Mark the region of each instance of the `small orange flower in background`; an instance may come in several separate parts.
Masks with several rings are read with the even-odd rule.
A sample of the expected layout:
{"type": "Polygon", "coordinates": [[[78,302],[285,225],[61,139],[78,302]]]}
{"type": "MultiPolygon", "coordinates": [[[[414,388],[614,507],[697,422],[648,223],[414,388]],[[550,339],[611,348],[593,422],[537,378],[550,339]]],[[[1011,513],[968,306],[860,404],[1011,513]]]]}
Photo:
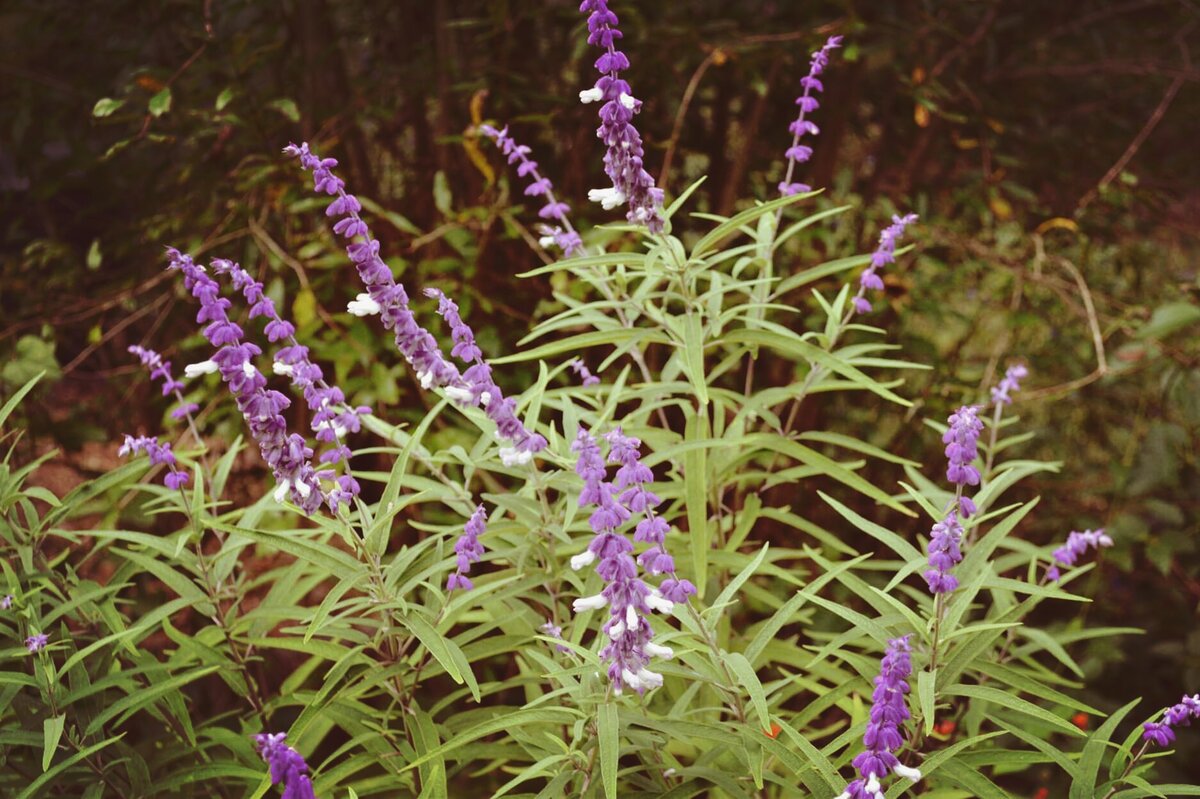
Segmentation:
{"type": "Polygon", "coordinates": [[[1090,718],[1087,713],[1079,712],[1074,715],[1070,721],[1081,730],[1087,730],[1089,725],[1090,718]]]}
{"type": "Polygon", "coordinates": [[[949,719],[938,722],[935,726],[935,730],[939,735],[946,736],[951,735],[956,729],[956,721],[949,719]]]}
{"type": "Polygon", "coordinates": [[[777,738],[777,737],[781,731],[781,727],[776,723],[772,721],[770,730],[764,730],[764,734],[773,739],[777,738]]]}

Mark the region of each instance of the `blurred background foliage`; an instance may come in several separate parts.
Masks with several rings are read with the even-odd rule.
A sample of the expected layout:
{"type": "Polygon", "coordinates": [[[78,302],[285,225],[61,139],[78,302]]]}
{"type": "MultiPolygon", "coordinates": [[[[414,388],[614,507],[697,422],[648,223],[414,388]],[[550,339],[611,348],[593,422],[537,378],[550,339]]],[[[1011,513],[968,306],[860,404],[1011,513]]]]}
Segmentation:
{"type": "MultiPolygon", "coordinates": [[[[1133,682],[1147,695],[1146,712],[1200,686],[1200,477],[1196,465],[1200,417],[1200,158],[1200,7],[1190,0],[1073,0],[1051,3],[927,0],[617,2],[651,167],[672,196],[705,174],[690,209],[728,214],[742,196],[773,197],[807,54],[832,32],[847,38],[828,75],[815,156],[801,179],[829,189],[817,205],[853,204],[857,211],[791,241],[796,263],[867,250],[890,213],[915,209],[922,217],[916,255],[888,275],[888,303],[878,317],[911,359],[936,366],[910,377],[903,391],[919,403],[912,417],[833,393],[808,401],[794,427],[851,431],[913,459],[936,463],[938,440],[921,422],[981,393],[1014,358],[1029,362],[1033,376],[1016,407],[1029,431],[1025,454],[1065,464],[1024,489],[1046,496],[1024,536],[1048,543],[1075,529],[1105,526],[1118,543],[1095,573],[1088,624],[1142,627],[1141,638],[1088,642],[1088,701],[1109,708],[1122,704],[1133,682]]],[[[29,457],[58,446],[66,455],[39,478],[62,489],[112,467],[116,433],[159,431],[166,408],[125,348],[138,342],[159,348],[181,368],[200,342],[184,296],[164,272],[163,246],[237,259],[264,281],[341,384],[392,422],[420,418],[424,400],[385,337],[341,310],[357,291],[301,174],[278,154],[284,143],[305,139],[339,159],[351,188],[366,198],[389,261],[407,283],[439,285],[457,297],[489,354],[509,353],[534,320],[556,310],[552,280],[515,278],[539,262],[533,215],[505,163],[470,131],[479,122],[509,123],[569,201],[603,183],[593,108],[576,102],[592,71],[576,4],[567,0],[439,0],[387,2],[200,0],[125,1],[11,0],[0,7],[0,396],[46,370],[36,403],[26,403],[29,457]]],[[[201,397],[208,431],[232,441],[241,423],[221,398],[201,397]]],[[[1196,736],[1181,736],[1177,769],[1200,758],[1196,736]]],[[[576,202],[576,225],[615,220],[598,209],[576,202]]],[[[253,458],[242,464],[248,497],[260,489],[253,458]]],[[[782,384],[793,364],[768,363],[763,373],[782,384]]],[[[808,294],[797,296],[801,311],[817,308],[808,294]]]]}

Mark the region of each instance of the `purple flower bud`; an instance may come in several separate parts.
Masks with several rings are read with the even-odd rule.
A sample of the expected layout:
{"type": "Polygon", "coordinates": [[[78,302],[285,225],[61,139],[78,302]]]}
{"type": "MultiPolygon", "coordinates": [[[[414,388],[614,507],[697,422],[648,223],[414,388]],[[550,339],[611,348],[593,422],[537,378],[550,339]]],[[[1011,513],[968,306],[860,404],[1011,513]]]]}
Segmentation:
{"type": "Polygon", "coordinates": [[[1069,567],[1075,566],[1078,559],[1084,555],[1090,549],[1097,549],[1111,547],[1114,543],[1111,537],[1107,535],[1103,529],[1070,532],[1064,545],[1054,550],[1053,557],[1056,562],[1047,569],[1046,578],[1051,581],[1057,581],[1062,577],[1058,566],[1069,567]]]}
{"type": "Polygon", "coordinates": [[[978,485],[980,481],[980,473],[972,464],[977,456],[977,440],[984,426],[978,416],[978,406],[962,406],[949,417],[949,427],[942,440],[946,444],[945,453],[948,459],[947,480],[957,485],[978,485]]]}
{"type": "Polygon", "coordinates": [[[894,253],[897,243],[907,227],[918,219],[916,213],[903,216],[893,216],[891,225],[882,231],[877,248],[873,254],[870,264],[860,277],[860,288],[854,302],[855,310],[862,314],[871,310],[870,302],[859,302],[858,299],[863,298],[867,290],[883,291],[884,287],[883,280],[877,275],[877,270],[887,264],[894,262],[894,253]]]}
{"type": "Polygon", "coordinates": [[[5,610],[11,609],[14,599],[12,595],[4,595],[0,600],[0,609],[5,610]]]}
{"type": "Polygon", "coordinates": [[[873,703],[864,737],[865,750],[851,761],[862,777],[850,783],[838,799],[875,799],[884,797],[878,782],[893,772],[910,780],[920,780],[920,772],[900,764],[894,753],[903,745],[904,740],[899,727],[911,716],[904,697],[910,689],[908,679],[912,672],[910,654],[909,635],[889,640],[885,654],[881,661],[879,674],[874,681],[873,703]]]}
{"type": "Polygon", "coordinates": [[[1027,368],[1021,364],[1015,364],[1008,367],[1004,377],[999,384],[991,389],[991,396],[994,403],[1002,405],[1007,405],[1013,403],[1009,393],[1020,389],[1020,381],[1029,375],[1027,368]]]}
{"type": "Polygon", "coordinates": [[[452,591],[458,588],[469,590],[473,588],[473,584],[466,574],[470,572],[471,566],[480,560],[485,551],[478,539],[486,530],[486,512],[484,506],[479,504],[463,528],[463,532],[456,542],[454,548],[456,555],[456,571],[449,576],[447,583],[447,590],[452,591]]]}
{"type": "Polygon", "coordinates": [[[118,456],[123,457],[143,453],[147,454],[152,465],[164,465],[168,467],[168,472],[164,479],[164,483],[168,488],[177,489],[187,485],[190,480],[190,474],[177,469],[176,460],[169,443],[160,443],[157,438],[145,437],[136,437],[125,435],[123,444],[118,450],[118,456]]]}
{"type": "Polygon", "coordinates": [[[600,378],[592,374],[584,362],[580,359],[575,359],[569,364],[569,368],[581,379],[582,386],[588,387],[600,384],[600,378]]]}
{"type": "Polygon", "coordinates": [[[959,582],[949,571],[964,558],[959,547],[964,530],[958,520],[956,512],[952,510],[946,517],[932,528],[928,549],[930,569],[924,573],[931,592],[935,594],[949,593],[957,588],[959,582]]]}
{"type": "Polygon", "coordinates": [[[528,159],[529,148],[518,144],[509,136],[507,126],[500,130],[488,125],[481,125],[477,130],[494,142],[501,152],[509,157],[509,163],[519,162],[517,172],[520,177],[530,176],[534,178],[524,192],[526,196],[544,196],[546,205],[539,211],[539,216],[544,219],[556,219],[563,230],[567,231],[570,235],[563,238],[551,235],[550,242],[543,242],[543,247],[550,243],[559,245],[567,256],[577,256],[583,254],[582,242],[572,226],[567,214],[569,207],[564,203],[558,202],[555,198],[551,181],[539,173],[536,162],[528,159]]]}
{"type": "Polygon", "coordinates": [[[842,36],[835,36],[829,38],[822,48],[812,54],[809,74],[800,80],[804,91],[795,101],[799,108],[798,117],[789,126],[789,131],[794,135],[792,145],[785,153],[788,163],[786,176],[778,187],[783,197],[812,190],[808,185],[791,181],[796,165],[809,161],[813,148],[799,144],[801,137],[808,134],[816,135],[820,132],[817,127],[805,118],[807,114],[819,108],[819,101],[811,94],[823,92],[824,88],[817,75],[821,74],[828,64],[829,52],[841,46],[842,36]]]}
{"type": "Polygon", "coordinates": [[[256,747],[260,756],[269,766],[272,785],[284,784],[283,799],[316,799],[312,783],[308,773],[308,767],[304,759],[300,754],[285,743],[286,733],[260,734],[254,736],[256,747]]]}
{"type": "Polygon", "coordinates": [[[42,651],[48,643],[48,635],[43,633],[35,633],[25,639],[25,645],[29,653],[36,653],[42,651]]]}

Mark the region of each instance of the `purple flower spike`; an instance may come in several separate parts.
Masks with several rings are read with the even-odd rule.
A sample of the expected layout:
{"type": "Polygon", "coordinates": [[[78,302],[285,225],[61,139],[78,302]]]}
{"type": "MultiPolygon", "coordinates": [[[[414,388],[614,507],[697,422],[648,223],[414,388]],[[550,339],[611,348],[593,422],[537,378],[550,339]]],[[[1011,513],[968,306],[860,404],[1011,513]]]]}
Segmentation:
{"type": "Polygon", "coordinates": [[[461,317],[458,306],[438,289],[430,288],[425,291],[427,296],[438,300],[438,312],[449,325],[454,343],[452,355],[471,365],[459,380],[446,387],[446,393],[453,399],[465,405],[483,405],[489,418],[496,424],[498,436],[511,444],[500,449],[499,455],[504,466],[514,466],[530,462],[534,453],[541,451],[547,444],[545,438],[528,430],[515,413],[515,400],[505,397],[492,378],[491,367],[482,359],[482,352],[476,344],[473,332],[461,317]]]}
{"type": "Polygon", "coordinates": [[[1143,726],[1144,730],[1142,736],[1143,741],[1165,747],[1174,742],[1176,736],[1173,727],[1182,726],[1189,726],[1193,720],[1200,720],[1200,694],[1189,696],[1185,695],[1179,703],[1165,709],[1162,722],[1146,722],[1143,726]]]}
{"type": "MultiPolygon", "coordinates": [[[[595,535],[587,549],[571,559],[572,568],[577,570],[598,560],[595,571],[607,582],[601,594],[574,600],[573,607],[576,613],[608,607],[610,615],[603,628],[610,642],[600,650],[600,657],[609,663],[607,674],[617,693],[626,686],[640,693],[663,685],[662,675],[648,669],[652,657],[669,658],[674,654],[670,648],[653,643],[648,619],[652,611],[671,612],[675,603],[639,579],[637,563],[632,556],[633,546],[625,536],[618,533],[617,528],[631,517],[631,512],[618,498],[619,487],[605,480],[606,470],[598,442],[587,430],[581,428],[571,449],[579,455],[575,470],[584,478],[584,489],[580,496],[580,506],[596,505],[589,521],[595,535]]],[[[637,439],[625,439],[617,430],[608,439],[618,441],[617,447],[637,447],[637,439]]],[[[626,493],[631,490],[645,492],[628,479],[626,493]]],[[[619,469],[617,481],[622,482],[619,469]]]]}
{"type": "Polygon", "coordinates": [[[409,307],[409,297],[403,285],[396,282],[390,269],[380,256],[380,244],[373,237],[359,214],[361,203],[352,195],[346,194],[344,182],[332,172],[338,161],[331,158],[321,158],[310,151],[307,142],[298,146],[290,143],[283,153],[299,159],[302,168],[312,172],[315,192],[335,196],[326,212],[329,217],[340,217],[332,229],[350,242],[346,250],[367,290],[348,306],[348,312],[361,316],[378,314],[385,328],[393,333],[396,345],[424,388],[441,387],[457,382],[460,378],[458,371],[442,354],[435,338],[419,325],[409,307]]]}
{"type": "Polygon", "coordinates": [[[1020,389],[1020,381],[1029,375],[1027,368],[1021,364],[1015,364],[1007,368],[1005,376],[998,385],[991,389],[991,395],[993,402],[999,405],[1008,405],[1012,403],[1010,393],[1020,389]]]}
{"type": "Polygon", "coordinates": [[[1070,532],[1064,545],[1054,550],[1053,557],[1056,562],[1047,569],[1046,578],[1055,582],[1061,578],[1060,566],[1067,568],[1074,566],[1079,558],[1086,554],[1089,549],[1097,549],[1111,547],[1114,543],[1111,537],[1107,535],[1103,529],[1094,530],[1087,530],[1080,532],[1074,531],[1070,532]]]}
{"type": "Polygon", "coordinates": [[[29,653],[33,654],[42,651],[46,646],[48,642],[48,635],[43,633],[36,633],[26,638],[24,643],[29,653]]]}
{"type": "Polygon", "coordinates": [[[148,455],[152,465],[167,465],[168,472],[163,481],[168,488],[179,489],[187,485],[190,480],[190,474],[177,468],[176,460],[169,443],[160,443],[157,438],[147,437],[136,437],[125,435],[123,444],[118,450],[118,456],[123,457],[144,453],[148,455]]]}
{"type": "Polygon", "coordinates": [[[599,113],[601,122],[596,135],[607,147],[604,163],[606,173],[613,183],[611,188],[591,190],[588,199],[600,203],[606,211],[627,204],[627,219],[632,223],[645,225],[653,233],[661,232],[665,223],[662,215],[663,191],[655,187],[654,179],[644,168],[642,139],[631,121],[641,108],[641,101],[632,96],[630,85],[618,75],[629,66],[628,58],[615,48],[615,41],[622,37],[616,14],[609,10],[607,0],[582,0],[580,11],[588,14],[588,43],[605,49],[595,63],[595,68],[602,74],[592,89],[580,92],[580,100],[585,103],[604,101],[599,113]]]}
{"type": "Polygon", "coordinates": [[[947,478],[950,482],[960,486],[968,485],[977,486],[980,481],[979,471],[971,464],[977,456],[977,442],[983,427],[982,421],[978,418],[978,406],[962,406],[949,417],[949,428],[943,436],[943,441],[946,445],[945,454],[948,459],[947,478]]]}
{"type": "Polygon", "coordinates": [[[812,53],[809,74],[801,80],[804,92],[796,99],[796,104],[799,108],[797,119],[788,126],[793,135],[792,145],[785,153],[788,163],[786,175],[783,181],[778,184],[778,188],[782,195],[787,196],[811,191],[811,187],[807,184],[791,181],[797,164],[805,163],[810,159],[813,151],[811,147],[800,144],[801,137],[808,134],[816,135],[820,132],[814,124],[806,120],[806,115],[819,108],[820,104],[812,92],[821,93],[824,87],[818,77],[828,65],[831,51],[841,46],[842,36],[834,36],[829,38],[822,48],[812,53]]]}
{"type": "Polygon", "coordinates": [[[583,387],[588,387],[600,384],[600,378],[592,374],[584,362],[580,359],[576,359],[569,364],[569,368],[578,376],[581,378],[581,383],[583,387]]]}
{"type": "MultiPolygon", "coordinates": [[[[261,316],[268,320],[265,331],[271,342],[282,340],[287,344],[274,354],[273,369],[275,374],[288,376],[294,389],[300,393],[312,413],[311,426],[317,440],[330,446],[319,458],[320,462],[332,466],[349,459],[353,453],[343,442],[344,437],[361,429],[360,417],[371,412],[368,406],[347,406],[342,389],[327,383],[320,367],[310,361],[308,348],[297,342],[293,325],[282,318],[271,299],[265,295],[264,286],[236,263],[225,259],[217,259],[212,262],[213,272],[228,275],[235,289],[241,291],[250,308],[250,318],[261,316]]],[[[330,509],[336,514],[341,505],[348,504],[360,491],[359,485],[353,477],[344,474],[328,495],[330,509]]]]}
{"type": "Polygon", "coordinates": [[[959,582],[950,572],[963,558],[960,545],[964,529],[958,519],[956,512],[952,510],[943,520],[933,526],[928,547],[930,569],[925,572],[924,576],[932,593],[937,594],[949,593],[957,588],[959,582]]]}
{"type": "Polygon", "coordinates": [[[171,413],[172,418],[179,420],[187,417],[200,407],[195,403],[189,403],[185,401],[181,392],[184,387],[184,383],[174,378],[171,372],[171,362],[163,359],[160,354],[153,350],[136,345],[131,345],[127,351],[138,357],[141,363],[149,369],[151,379],[162,379],[162,396],[168,396],[173,394],[179,403],[171,413]]]}
{"type": "Polygon", "coordinates": [[[14,597],[11,595],[6,595],[0,598],[0,610],[7,610],[11,609],[14,597]]]}
{"type": "Polygon", "coordinates": [[[196,320],[210,323],[204,330],[205,337],[218,349],[211,360],[189,366],[187,372],[194,374],[217,371],[234,395],[236,403],[277,482],[275,497],[281,503],[287,496],[306,513],[311,515],[321,506],[324,497],[320,484],[321,477],[332,477],[332,472],[317,472],[310,462],[313,452],[301,435],[288,433],[287,422],[280,412],[290,406],[290,401],[279,392],[266,389],[266,379],[252,362],[262,351],[256,344],[240,341],[244,331],[225,314],[231,302],[219,296],[220,286],[188,256],[171,247],[169,268],[183,273],[185,286],[200,302],[201,308],[196,320]]]}
{"type": "MultiPolygon", "coordinates": [[[[552,620],[548,620],[539,628],[548,636],[555,639],[562,640],[562,630],[561,626],[554,624],[552,620]]],[[[563,644],[555,644],[555,650],[561,653],[567,653],[572,650],[563,644]]]]}
{"type": "Polygon", "coordinates": [[[852,301],[857,313],[868,313],[872,308],[870,302],[864,298],[868,290],[880,291],[884,290],[884,283],[877,273],[877,270],[888,264],[894,263],[896,245],[908,226],[916,222],[918,217],[915,213],[902,216],[893,216],[891,225],[881,232],[878,246],[872,256],[871,263],[860,277],[860,287],[852,301]]]}
{"type": "Polygon", "coordinates": [[[879,675],[874,680],[873,704],[864,736],[864,750],[851,761],[862,777],[849,783],[844,792],[835,799],[885,799],[880,780],[891,773],[915,782],[922,777],[918,769],[902,766],[894,753],[902,747],[904,740],[899,728],[910,716],[905,699],[910,687],[908,681],[912,671],[910,655],[909,635],[889,640],[887,649],[881,663],[879,675]]]}
{"type": "Polygon", "coordinates": [[[463,534],[457,540],[454,547],[457,556],[455,572],[448,577],[447,590],[452,591],[460,588],[468,591],[474,587],[472,581],[466,576],[470,571],[472,564],[477,563],[485,552],[477,537],[486,532],[486,512],[484,506],[480,503],[464,526],[463,534]]]}
{"type": "Polygon", "coordinates": [[[516,143],[508,134],[507,126],[500,130],[488,125],[481,125],[478,131],[493,141],[507,158],[509,163],[518,163],[517,172],[519,177],[531,177],[531,182],[524,192],[526,196],[541,196],[544,200],[543,208],[538,212],[542,219],[555,219],[559,224],[555,226],[543,225],[540,231],[543,235],[539,242],[543,247],[558,246],[568,257],[584,255],[581,238],[572,225],[567,215],[570,207],[556,200],[551,181],[539,173],[537,162],[529,158],[530,148],[516,143]]]}
{"type": "Polygon", "coordinates": [[[277,785],[282,783],[284,787],[282,799],[316,799],[307,764],[300,754],[285,743],[286,733],[260,734],[254,736],[255,744],[259,755],[269,766],[272,784],[277,785]]]}

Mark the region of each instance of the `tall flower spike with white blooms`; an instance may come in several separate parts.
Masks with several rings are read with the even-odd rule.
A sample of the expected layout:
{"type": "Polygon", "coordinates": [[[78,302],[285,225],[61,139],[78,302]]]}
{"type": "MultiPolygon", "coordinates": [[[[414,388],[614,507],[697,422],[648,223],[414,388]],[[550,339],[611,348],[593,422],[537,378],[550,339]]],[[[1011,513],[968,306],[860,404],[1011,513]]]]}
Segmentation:
{"type": "MultiPolygon", "coordinates": [[[[343,391],[325,380],[323,370],[309,358],[309,348],[296,341],[294,326],[281,317],[272,299],[265,294],[264,286],[236,263],[225,259],[216,259],[211,263],[214,274],[228,275],[235,289],[240,290],[250,307],[249,318],[264,317],[267,321],[264,331],[271,343],[281,341],[285,344],[273,356],[273,372],[289,377],[293,389],[302,396],[311,413],[310,424],[317,440],[329,446],[319,457],[319,462],[335,467],[338,463],[349,460],[353,453],[343,440],[346,436],[361,429],[360,416],[370,413],[368,406],[348,407],[343,391]]],[[[336,514],[342,505],[348,505],[361,489],[353,475],[345,474],[336,478],[336,484],[327,497],[332,511],[336,514]]]]}
{"type": "Polygon", "coordinates": [[[461,384],[447,387],[446,393],[463,404],[483,406],[487,415],[496,425],[497,436],[508,444],[498,453],[504,465],[511,466],[528,463],[534,454],[545,448],[547,442],[544,437],[528,430],[515,413],[515,400],[504,397],[503,392],[493,380],[491,367],[484,361],[481,350],[476,343],[473,331],[461,317],[457,304],[438,289],[430,288],[425,291],[427,296],[438,300],[438,312],[450,328],[454,345],[450,354],[471,366],[463,373],[461,384]]]}
{"type": "Polygon", "coordinates": [[[280,412],[290,406],[290,402],[283,394],[266,388],[267,380],[254,365],[253,359],[263,353],[259,346],[242,340],[243,329],[229,319],[227,312],[232,305],[231,301],[220,296],[220,286],[189,256],[171,247],[168,251],[169,269],[183,273],[185,288],[201,303],[196,323],[207,324],[203,331],[205,337],[217,350],[212,359],[218,366],[218,370],[233,395],[264,460],[271,469],[277,483],[275,495],[278,502],[288,497],[306,513],[312,515],[325,499],[319,480],[332,476],[333,472],[317,472],[310,461],[313,451],[301,435],[288,433],[287,422],[280,412]]]}
{"type": "Polygon", "coordinates": [[[628,204],[627,219],[632,223],[644,225],[653,233],[661,232],[665,223],[662,212],[663,193],[643,165],[644,151],[641,137],[632,121],[641,108],[641,101],[634,97],[628,83],[619,74],[630,66],[627,56],[615,48],[615,42],[624,36],[618,28],[618,17],[608,7],[608,0],[582,0],[580,11],[588,14],[588,42],[605,50],[593,65],[601,76],[592,88],[580,93],[582,103],[603,102],[599,112],[601,122],[596,135],[607,147],[604,159],[605,171],[612,183],[611,188],[597,189],[589,192],[589,198],[608,210],[628,204]]]}
{"type": "Polygon", "coordinates": [[[331,158],[321,158],[312,152],[306,142],[299,145],[291,144],[284,148],[284,154],[298,159],[302,168],[312,173],[315,191],[334,197],[326,211],[327,216],[336,220],[332,230],[349,241],[346,250],[367,290],[367,298],[359,297],[348,311],[365,315],[377,313],[386,329],[392,332],[398,349],[412,368],[416,378],[423,388],[440,387],[459,383],[461,377],[455,367],[442,354],[435,338],[418,323],[409,305],[409,297],[403,285],[395,281],[391,270],[380,256],[380,242],[374,238],[360,215],[362,205],[355,196],[346,192],[344,182],[332,172],[339,162],[331,158]]]}
{"type": "Polygon", "coordinates": [[[642,692],[662,685],[662,676],[648,668],[652,657],[666,657],[673,654],[669,648],[653,645],[649,617],[654,610],[670,614],[675,604],[638,577],[638,567],[632,555],[633,544],[616,529],[631,517],[631,512],[618,498],[618,488],[605,480],[606,470],[598,442],[586,429],[581,428],[571,449],[578,454],[576,471],[585,481],[579,500],[580,507],[596,506],[589,520],[594,536],[586,551],[572,559],[572,568],[579,569],[596,561],[596,572],[604,579],[606,586],[600,594],[575,600],[572,607],[577,613],[609,607],[609,617],[602,629],[609,639],[599,654],[608,664],[607,674],[617,693],[626,687],[642,692]]]}

